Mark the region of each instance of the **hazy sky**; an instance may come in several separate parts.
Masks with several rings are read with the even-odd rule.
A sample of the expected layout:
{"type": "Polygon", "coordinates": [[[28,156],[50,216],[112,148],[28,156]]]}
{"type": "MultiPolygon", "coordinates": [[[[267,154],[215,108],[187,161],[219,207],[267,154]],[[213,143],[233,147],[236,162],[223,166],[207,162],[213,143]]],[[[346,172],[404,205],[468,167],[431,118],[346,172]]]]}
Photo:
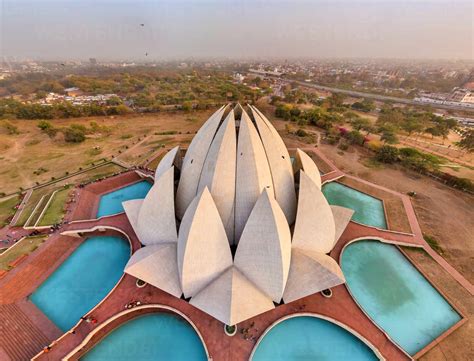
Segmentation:
{"type": "Polygon", "coordinates": [[[259,1],[241,0],[154,0],[0,0],[0,47],[0,55],[49,59],[67,59],[95,57],[99,59],[144,59],[147,51],[149,59],[192,57],[200,58],[217,57],[240,58],[350,57],[421,58],[474,58],[474,2],[462,0],[404,0],[400,1],[376,0],[306,0],[259,1]]]}

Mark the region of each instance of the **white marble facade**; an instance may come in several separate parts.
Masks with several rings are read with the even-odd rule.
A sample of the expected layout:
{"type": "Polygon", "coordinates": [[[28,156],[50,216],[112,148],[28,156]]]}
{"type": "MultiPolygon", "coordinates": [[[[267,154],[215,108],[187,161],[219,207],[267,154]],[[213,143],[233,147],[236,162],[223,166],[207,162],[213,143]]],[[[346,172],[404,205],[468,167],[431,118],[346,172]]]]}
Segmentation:
{"type": "Polygon", "coordinates": [[[343,283],[344,277],[338,264],[328,255],[350,221],[353,211],[329,205],[321,192],[321,178],[317,166],[304,151],[297,149],[294,165],[280,136],[269,120],[256,107],[227,106],[220,108],[205,122],[192,141],[181,163],[178,147],[170,150],[157,167],[154,185],[144,200],[124,201],[125,212],[143,247],[134,253],[125,268],[125,272],[175,296],[189,298],[191,304],[226,324],[233,325],[273,308],[275,303],[292,301],[343,283]]]}

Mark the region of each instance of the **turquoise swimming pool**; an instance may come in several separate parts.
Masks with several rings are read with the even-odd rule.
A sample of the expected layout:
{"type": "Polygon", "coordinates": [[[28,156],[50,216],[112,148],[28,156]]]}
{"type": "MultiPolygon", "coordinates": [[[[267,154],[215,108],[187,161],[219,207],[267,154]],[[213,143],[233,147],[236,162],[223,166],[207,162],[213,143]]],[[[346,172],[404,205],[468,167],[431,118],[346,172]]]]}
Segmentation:
{"type": "Polygon", "coordinates": [[[379,360],[371,349],[361,340],[346,330],[331,322],[318,318],[306,316],[301,316],[287,319],[274,326],[264,337],[255,351],[252,361],[279,361],[314,360],[349,360],[353,361],[374,360],[379,360]]]}
{"type": "Polygon", "coordinates": [[[131,320],[113,331],[80,359],[86,361],[135,360],[142,360],[203,361],[207,360],[206,353],[201,340],[191,325],[181,318],[170,314],[161,313],[147,315],[131,320]]]}
{"type": "Polygon", "coordinates": [[[149,182],[145,181],[141,181],[136,183],[135,183],[106,194],[101,197],[98,209],[96,216],[98,218],[103,216],[115,214],[120,213],[124,211],[122,204],[122,202],[133,199],[145,198],[146,195],[152,186],[149,182]]]}
{"type": "Polygon", "coordinates": [[[381,229],[386,229],[387,227],[383,205],[382,201],[359,191],[336,182],[331,182],[326,184],[322,187],[322,191],[328,201],[329,204],[346,207],[354,210],[355,212],[352,218],[355,221],[364,224],[377,227],[381,229]]]}
{"type": "Polygon", "coordinates": [[[78,320],[100,302],[118,282],[123,273],[124,267],[130,256],[130,249],[128,241],[118,237],[102,236],[88,238],[78,247],[38,289],[30,296],[30,300],[62,331],[66,331],[76,324],[78,320]]]}
{"type": "Polygon", "coordinates": [[[404,256],[395,246],[375,241],[365,240],[350,244],[342,253],[342,269],[346,278],[346,283],[355,299],[368,315],[396,342],[408,353],[412,356],[460,320],[460,316],[451,306],[424,277],[404,256]]]}

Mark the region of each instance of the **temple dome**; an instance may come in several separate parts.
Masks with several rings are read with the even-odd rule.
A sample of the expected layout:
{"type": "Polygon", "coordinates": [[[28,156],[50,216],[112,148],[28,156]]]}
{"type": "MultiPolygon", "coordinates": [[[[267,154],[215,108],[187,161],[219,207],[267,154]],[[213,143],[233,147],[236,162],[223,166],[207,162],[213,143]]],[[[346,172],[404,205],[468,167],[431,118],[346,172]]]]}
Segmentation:
{"type": "Polygon", "coordinates": [[[162,159],[155,172],[155,183],[145,199],[124,202],[125,212],[140,241],[145,247],[134,253],[124,271],[177,297],[183,293],[191,304],[227,324],[235,324],[273,308],[273,303],[289,302],[344,282],[344,277],[337,263],[328,255],[349,222],[353,212],[341,207],[330,207],[321,191],[321,178],[317,166],[303,150],[297,148],[294,165],[281,137],[267,118],[257,109],[250,105],[245,109],[238,104],[233,108],[229,105],[219,108],[203,125],[194,137],[182,160],[178,146],[172,149],[162,159]]]}

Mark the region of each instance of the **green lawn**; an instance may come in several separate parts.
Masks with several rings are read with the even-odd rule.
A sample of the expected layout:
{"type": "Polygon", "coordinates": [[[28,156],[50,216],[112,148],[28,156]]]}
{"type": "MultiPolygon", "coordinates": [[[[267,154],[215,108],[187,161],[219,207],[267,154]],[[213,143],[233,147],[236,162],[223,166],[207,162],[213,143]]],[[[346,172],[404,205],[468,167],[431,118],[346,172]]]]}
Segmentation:
{"type": "Polygon", "coordinates": [[[0,202],[0,227],[2,227],[9,223],[6,222],[7,218],[8,218],[14,214],[16,210],[14,208],[19,202],[19,196],[16,195],[4,201],[0,202]]]}
{"type": "MultiPolygon", "coordinates": [[[[47,187],[36,189],[32,193],[30,198],[26,204],[15,226],[23,226],[26,222],[32,213],[37,204],[41,199],[42,196],[45,196],[45,200],[43,201],[43,205],[45,205],[49,196],[54,190],[54,186],[47,186],[47,187]]],[[[30,222],[29,226],[32,226],[41,212],[41,205],[37,210],[36,216],[34,216],[30,222]]]]}
{"type": "Polygon", "coordinates": [[[29,226],[33,226],[50,196],[54,190],[62,188],[66,183],[73,184],[77,184],[83,182],[90,181],[105,177],[120,171],[124,168],[114,164],[106,164],[106,165],[99,167],[78,175],[51,185],[36,189],[33,192],[23,211],[16,224],[18,226],[23,226],[26,222],[43,195],[45,195],[44,203],[39,207],[36,213],[31,220],[29,226]]]}
{"type": "Polygon", "coordinates": [[[162,153],[150,162],[147,166],[149,168],[155,170],[158,165],[166,153],[165,151],[162,151],[162,153]]]}
{"type": "Polygon", "coordinates": [[[39,223],[38,226],[45,226],[52,225],[61,221],[64,216],[64,207],[69,195],[72,190],[70,187],[68,187],[58,191],[54,194],[53,198],[50,203],[39,223]]]}
{"type": "Polygon", "coordinates": [[[21,256],[25,254],[30,254],[44,242],[47,237],[43,235],[32,237],[27,237],[20,241],[11,248],[1,255],[0,256],[0,269],[7,270],[11,268],[9,264],[14,261],[21,256]]]}

